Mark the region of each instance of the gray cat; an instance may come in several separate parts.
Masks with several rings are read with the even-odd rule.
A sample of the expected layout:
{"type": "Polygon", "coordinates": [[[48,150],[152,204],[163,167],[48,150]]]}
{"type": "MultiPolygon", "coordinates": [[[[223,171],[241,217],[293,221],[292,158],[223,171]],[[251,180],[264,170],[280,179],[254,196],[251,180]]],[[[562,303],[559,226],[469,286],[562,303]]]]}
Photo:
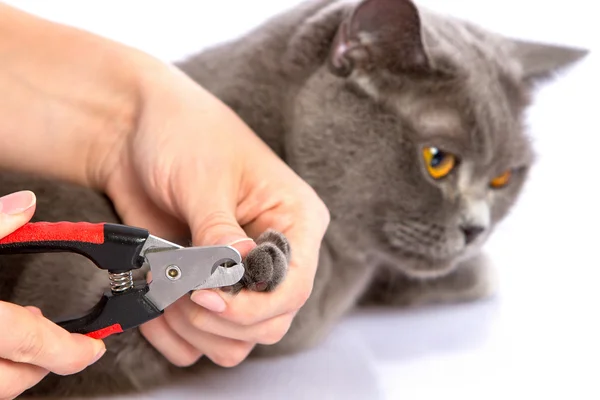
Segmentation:
{"type": "MultiPolygon", "coordinates": [[[[210,49],[179,63],[178,67],[234,109],[266,143],[318,192],[330,209],[332,221],[323,243],[313,293],[282,341],[272,346],[258,346],[252,356],[289,354],[317,345],[341,317],[356,305],[373,303],[403,306],[476,300],[491,292],[488,263],[479,250],[499,222],[505,218],[517,200],[532,164],[534,153],[524,131],[523,118],[537,83],[548,79],[586,55],[582,50],[510,40],[469,23],[418,8],[410,0],[367,0],[356,2],[328,0],[306,2],[272,19],[240,39],[210,49]]],[[[0,299],[40,306],[48,317],[83,311],[95,303],[105,287],[106,275],[77,256],[48,254],[0,257],[0,299]]],[[[70,395],[120,393],[151,388],[207,366],[206,360],[186,369],[173,368],[135,331],[106,339],[108,352],[100,361],[76,376],[62,377],[50,376],[27,395],[70,395]]],[[[61,183],[5,173],[0,179],[2,194],[21,189],[32,189],[40,196],[36,220],[101,221],[120,222],[108,201],[100,194],[61,183]]],[[[262,238],[262,244],[247,262],[249,273],[237,288],[276,287],[285,275],[290,247],[281,235],[270,233],[262,238]]]]}

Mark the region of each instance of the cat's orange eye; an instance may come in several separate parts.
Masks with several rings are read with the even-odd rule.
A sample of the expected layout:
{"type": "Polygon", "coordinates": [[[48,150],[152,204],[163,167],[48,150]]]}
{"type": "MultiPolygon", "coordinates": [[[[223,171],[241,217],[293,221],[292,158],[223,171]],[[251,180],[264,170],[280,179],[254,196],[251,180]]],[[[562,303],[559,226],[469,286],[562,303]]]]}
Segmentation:
{"type": "Polygon", "coordinates": [[[490,185],[493,188],[499,188],[503,187],[508,184],[510,180],[512,175],[512,171],[510,170],[505,171],[505,172],[491,180],[490,185]]]}
{"type": "Polygon", "coordinates": [[[454,168],[456,164],[456,157],[452,154],[441,150],[435,147],[427,147],[422,150],[422,154],[424,159],[427,170],[431,177],[435,179],[440,179],[448,175],[454,168]]]}

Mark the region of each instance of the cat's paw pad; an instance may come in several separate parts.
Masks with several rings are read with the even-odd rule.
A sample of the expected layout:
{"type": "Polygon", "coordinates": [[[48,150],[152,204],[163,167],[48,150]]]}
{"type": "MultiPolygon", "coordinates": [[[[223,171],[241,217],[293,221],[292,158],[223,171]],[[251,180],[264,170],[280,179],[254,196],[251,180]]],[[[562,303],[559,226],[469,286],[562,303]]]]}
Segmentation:
{"type": "Polygon", "coordinates": [[[257,246],[251,250],[243,262],[245,269],[245,273],[242,279],[236,285],[224,290],[230,292],[237,293],[243,289],[259,292],[268,292],[274,290],[284,279],[287,273],[291,252],[290,245],[286,237],[282,234],[272,230],[268,230],[261,235],[256,241],[257,246]]]}

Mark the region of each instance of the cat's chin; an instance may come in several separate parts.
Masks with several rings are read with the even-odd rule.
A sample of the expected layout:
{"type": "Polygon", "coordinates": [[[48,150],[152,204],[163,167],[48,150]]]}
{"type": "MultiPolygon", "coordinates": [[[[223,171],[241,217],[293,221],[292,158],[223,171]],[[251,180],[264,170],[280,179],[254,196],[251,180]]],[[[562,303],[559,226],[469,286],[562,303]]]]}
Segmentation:
{"type": "Polygon", "coordinates": [[[409,257],[402,252],[391,252],[378,253],[378,257],[387,265],[398,270],[409,278],[423,280],[435,279],[443,277],[455,271],[459,263],[464,257],[460,255],[443,259],[430,259],[421,256],[415,257],[409,257]]]}
{"type": "Polygon", "coordinates": [[[401,259],[397,261],[396,266],[400,271],[410,278],[423,280],[441,278],[453,272],[456,268],[458,264],[458,260],[454,259],[446,260],[437,260],[433,261],[416,259],[401,259]]]}

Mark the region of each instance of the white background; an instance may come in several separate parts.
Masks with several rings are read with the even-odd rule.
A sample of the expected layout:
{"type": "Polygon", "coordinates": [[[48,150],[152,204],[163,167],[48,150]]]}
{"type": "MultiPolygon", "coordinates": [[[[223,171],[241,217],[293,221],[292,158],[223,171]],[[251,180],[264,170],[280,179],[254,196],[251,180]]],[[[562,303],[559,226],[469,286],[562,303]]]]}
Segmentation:
{"type": "MultiPolygon", "coordinates": [[[[593,50],[587,59],[551,84],[539,90],[529,116],[530,128],[539,159],[522,201],[487,246],[496,263],[500,282],[499,295],[491,301],[452,307],[441,307],[409,313],[391,310],[355,314],[347,318],[321,347],[296,357],[260,363],[249,361],[240,367],[198,378],[197,382],[135,398],[312,399],[449,399],[544,398],[550,395],[572,399],[600,399],[599,381],[600,353],[598,316],[600,303],[600,261],[597,254],[600,225],[600,196],[596,187],[600,181],[600,151],[598,62],[599,34],[597,14],[592,11],[592,1],[574,0],[567,2],[524,1],[429,0],[419,2],[431,8],[467,18],[496,31],[520,38],[575,45],[593,50]]],[[[75,25],[141,49],[169,62],[204,47],[240,35],[266,18],[298,2],[293,0],[265,1],[105,1],[14,0],[9,3],[51,19],[75,25]]]]}

